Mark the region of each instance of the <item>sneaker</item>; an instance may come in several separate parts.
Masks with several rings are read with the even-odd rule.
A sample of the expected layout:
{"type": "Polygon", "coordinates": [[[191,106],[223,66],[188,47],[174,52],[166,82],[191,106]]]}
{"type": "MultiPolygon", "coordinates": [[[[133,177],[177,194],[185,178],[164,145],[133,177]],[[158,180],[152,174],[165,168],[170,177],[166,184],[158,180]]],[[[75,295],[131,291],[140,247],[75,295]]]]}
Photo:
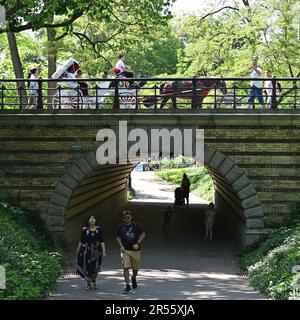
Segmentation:
{"type": "Polygon", "coordinates": [[[137,288],[137,284],[136,277],[131,276],[133,277],[131,277],[132,283],[132,288],[135,289],[137,288]]]}
{"type": "Polygon", "coordinates": [[[97,289],[96,282],[93,281],[91,285],[91,290],[96,290],[97,289]]]}
{"type": "Polygon", "coordinates": [[[85,290],[91,290],[92,288],[91,289],[91,284],[89,281],[86,285],[85,290]]]}
{"type": "Polygon", "coordinates": [[[130,285],[126,285],[126,286],[123,291],[123,294],[128,294],[131,290],[131,289],[130,285]]]}

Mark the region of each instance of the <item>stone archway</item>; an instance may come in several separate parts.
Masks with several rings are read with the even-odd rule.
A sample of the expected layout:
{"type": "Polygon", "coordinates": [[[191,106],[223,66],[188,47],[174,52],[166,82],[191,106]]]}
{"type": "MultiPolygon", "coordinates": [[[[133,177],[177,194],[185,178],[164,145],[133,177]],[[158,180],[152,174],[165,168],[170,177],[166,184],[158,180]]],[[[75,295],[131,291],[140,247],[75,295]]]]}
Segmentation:
{"type": "Polygon", "coordinates": [[[206,166],[211,174],[214,181],[215,190],[220,198],[221,196],[237,215],[242,223],[242,232],[240,241],[242,246],[249,245],[259,239],[264,232],[264,228],[262,204],[256,191],[252,183],[245,174],[244,170],[234,163],[229,157],[210,146],[206,145],[205,148],[205,157],[204,161],[206,166]]]}
{"type": "MultiPolygon", "coordinates": [[[[234,163],[229,157],[210,146],[206,145],[205,150],[204,164],[208,169],[212,176],[217,194],[224,200],[241,220],[242,229],[240,237],[242,237],[241,242],[242,245],[249,245],[258,239],[263,233],[264,228],[262,207],[261,202],[254,187],[241,168],[234,163]]],[[[48,208],[47,225],[50,232],[54,235],[55,239],[61,239],[63,238],[68,207],[74,192],[85,178],[95,170],[99,170],[100,165],[96,162],[96,155],[94,151],[91,151],[73,164],[62,177],[58,182],[50,200],[48,208]]],[[[124,174],[128,176],[134,165],[129,165],[123,169],[124,174]]],[[[122,182],[125,188],[126,188],[125,182],[122,182]]]]}

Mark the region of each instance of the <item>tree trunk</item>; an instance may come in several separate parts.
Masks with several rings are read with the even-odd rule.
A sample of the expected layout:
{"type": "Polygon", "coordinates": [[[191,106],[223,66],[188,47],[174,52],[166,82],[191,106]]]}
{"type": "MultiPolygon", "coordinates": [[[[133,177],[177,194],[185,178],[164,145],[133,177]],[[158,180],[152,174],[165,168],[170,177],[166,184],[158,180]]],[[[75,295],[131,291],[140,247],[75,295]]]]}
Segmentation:
{"type": "MultiPolygon", "coordinates": [[[[24,76],[22,64],[19,53],[16,38],[15,33],[11,32],[8,32],[7,35],[9,46],[11,57],[12,62],[15,75],[16,78],[20,79],[24,79],[24,76]]],[[[27,104],[27,99],[26,86],[25,81],[18,81],[17,84],[18,94],[20,101],[20,107],[22,108],[26,106],[27,104]]]]}
{"type": "MultiPolygon", "coordinates": [[[[52,75],[56,70],[57,55],[56,36],[56,32],[54,28],[47,28],[47,36],[48,44],[47,42],[48,48],[48,78],[50,79],[52,75]]],[[[53,97],[55,93],[56,83],[57,82],[49,82],[48,85],[48,90],[49,88],[48,95],[48,106],[51,107],[53,97]]],[[[49,22],[52,23],[53,21],[53,17],[49,22]]]]}

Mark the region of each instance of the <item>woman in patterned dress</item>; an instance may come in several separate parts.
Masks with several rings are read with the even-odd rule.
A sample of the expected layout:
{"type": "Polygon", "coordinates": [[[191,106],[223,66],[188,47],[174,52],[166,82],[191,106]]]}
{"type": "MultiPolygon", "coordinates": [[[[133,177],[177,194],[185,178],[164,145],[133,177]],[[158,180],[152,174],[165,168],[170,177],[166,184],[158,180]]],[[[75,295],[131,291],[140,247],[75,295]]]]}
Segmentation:
{"type": "Polygon", "coordinates": [[[96,220],[94,216],[90,216],[87,220],[86,226],[82,228],[81,234],[81,238],[77,248],[77,272],[86,280],[87,284],[86,288],[90,290],[91,289],[96,289],[96,279],[101,267],[102,260],[102,256],[106,256],[105,243],[104,244],[103,233],[102,228],[99,227],[96,220]]]}

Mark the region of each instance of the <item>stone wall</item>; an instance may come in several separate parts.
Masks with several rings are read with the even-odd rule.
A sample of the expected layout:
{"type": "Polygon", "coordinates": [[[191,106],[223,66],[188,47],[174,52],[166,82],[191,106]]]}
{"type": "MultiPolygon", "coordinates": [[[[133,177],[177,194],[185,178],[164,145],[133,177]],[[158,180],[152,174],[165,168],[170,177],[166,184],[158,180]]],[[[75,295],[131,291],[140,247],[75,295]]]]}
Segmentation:
{"type": "MultiPolygon", "coordinates": [[[[217,166],[226,167],[226,161],[230,160],[242,170],[244,175],[251,181],[251,186],[242,192],[256,192],[263,209],[264,219],[267,227],[281,222],[283,218],[290,215],[289,203],[299,200],[300,184],[300,113],[296,111],[261,112],[253,110],[249,110],[237,113],[202,110],[193,112],[164,110],[155,113],[141,110],[137,113],[126,113],[116,112],[108,114],[103,111],[87,111],[72,113],[72,111],[44,111],[44,114],[28,114],[28,111],[9,112],[6,110],[0,114],[0,192],[5,192],[25,206],[38,209],[46,221],[49,210],[49,203],[59,182],[67,177],[71,185],[74,178],[68,176],[77,160],[81,161],[91,150],[95,151],[98,145],[95,138],[98,130],[102,128],[117,128],[119,120],[127,120],[130,128],[141,127],[147,130],[154,128],[200,128],[205,130],[205,143],[222,154],[214,160],[221,162],[212,165],[209,169],[213,176],[217,192],[234,208],[236,201],[236,194],[226,184],[217,166]]],[[[88,203],[96,207],[108,198],[104,196],[100,181],[93,181],[93,175],[97,175],[102,168],[94,169],[90,172],[82,172],[85,177],[79,177],[72,189],[66,191],[68,200],[56,197],[60,205],[67,205],[66,219],[88,211],[90,208],[82,203],[88,203]],[[83,181],[88,176],[89,180],[83,181]]],[[[107,186],[112,183],[116,192],[111,196],[117,196],[118,192],[123,192],[126,186],[125,179],[127,168],[119,178],[107,177],[107,186]]],[[[244,197],[240,193],[238,201],[244,197]]],[[[111,172],[118,171],[117,167],[111,172]]]]}

